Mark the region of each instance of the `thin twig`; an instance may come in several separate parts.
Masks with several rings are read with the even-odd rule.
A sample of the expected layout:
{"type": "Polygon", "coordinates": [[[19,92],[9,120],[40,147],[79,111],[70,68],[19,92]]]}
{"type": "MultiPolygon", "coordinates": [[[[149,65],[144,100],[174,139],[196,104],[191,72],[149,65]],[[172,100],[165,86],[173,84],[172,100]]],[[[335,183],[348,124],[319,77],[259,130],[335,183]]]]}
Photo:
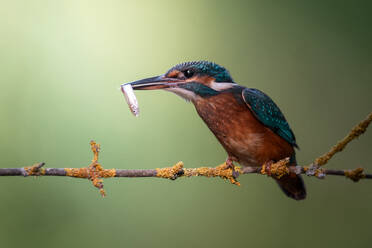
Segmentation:
{"type": "Polygon", "coordinates": [[[372,111],[367,117],[366,119],[362,121],[357,125],[353,127],[346,137],[345,137],[330,149],[330,151],[319,157],[314,161],[314,165],[320,166],[324,165],[337,153],[342,151],[347,145],[350,142],[358,137],[366,131],[369,125],[372,121],[372,111]]]}

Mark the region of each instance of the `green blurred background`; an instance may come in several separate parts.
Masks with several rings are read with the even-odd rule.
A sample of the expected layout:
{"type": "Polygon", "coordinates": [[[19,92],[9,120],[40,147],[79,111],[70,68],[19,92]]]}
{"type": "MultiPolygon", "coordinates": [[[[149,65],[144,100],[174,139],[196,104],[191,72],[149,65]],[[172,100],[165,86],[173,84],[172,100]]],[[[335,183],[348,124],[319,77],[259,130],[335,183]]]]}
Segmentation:
{"type": "MultiPolygon", "coordinates": [[[[156,91],[136,93],[142,110],[139,119],[132,116],[118,87],[121,83],[161,74],[177,63],[192,60],[211,60],[228,68],[236,82],[245,86],[259,88],[271,96],[283,110],[297,137],[301,149],[298,153],[299,164],[306,164],[327,150],[372,110],[372,1],[142,1],[3,1],[0,10],[0,109],[1,167],[20,167],[42,161],[49,167],[80,167],[89,164],[91,157],[89,142],[92,138],[102,145],[101,162],[107,168],[152,168],[169,166],[182,159],[187,167],[214,166],[224,161],[227,155],[196,113],[192,105],[167,92],[156,91]]],[[[108,195],[104,200],[88,181],[68,178],[36,178],[0,177],[0,247],[300,247],[367,247],[371,244],[372,198],[372,181],[363,181],[357,184],[340,177],[329,177],[324,180],[305,178],[308,191],[308,200],[297,202],[285,197],[273,180],[263,176],[247,175],[240,178],[242,186],[237,187],[218,179],[194,178],[172,181],[157,179],[107,179],[105,185],[108,195]]],[[[372,129],[330,162],[326,167],[342,169],[362,166],[372,173],[372,129]]]]}

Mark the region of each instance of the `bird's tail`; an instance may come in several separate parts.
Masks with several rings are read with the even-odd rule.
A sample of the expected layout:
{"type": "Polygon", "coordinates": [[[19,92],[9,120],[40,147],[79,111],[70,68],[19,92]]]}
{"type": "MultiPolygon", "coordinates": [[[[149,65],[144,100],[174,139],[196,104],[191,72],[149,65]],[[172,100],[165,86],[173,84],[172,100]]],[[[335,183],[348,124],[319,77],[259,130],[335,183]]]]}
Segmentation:
{"type": "Polygon", "coordinates": [[[279,179],[275,179],[280,187],[287,196],[296,200],[302,200],[306,198],[306,189],[302,178],[301,175],[297,175],[297,174],[292,173],[284,176],[279,179]]]}

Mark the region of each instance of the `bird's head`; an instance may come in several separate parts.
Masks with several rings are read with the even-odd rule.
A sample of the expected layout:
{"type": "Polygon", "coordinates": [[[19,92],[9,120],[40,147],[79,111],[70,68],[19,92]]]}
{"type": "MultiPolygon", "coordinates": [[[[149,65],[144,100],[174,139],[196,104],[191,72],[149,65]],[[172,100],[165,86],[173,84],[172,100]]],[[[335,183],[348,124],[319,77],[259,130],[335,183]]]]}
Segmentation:
{"type": "Polygon", "coordinates": [[[144,79],[130,83],[134,90],[149,90],[162,89],[173,92],[187,100],[193,101],[199,97],[207,97],[220,94],[219,93],[236,85],[227,70],[223,67],[214,63],[206,61],[198,61],[196,62],[188,62],[179,64],[173,67],[164,74],[154,77],[144,79]]]}

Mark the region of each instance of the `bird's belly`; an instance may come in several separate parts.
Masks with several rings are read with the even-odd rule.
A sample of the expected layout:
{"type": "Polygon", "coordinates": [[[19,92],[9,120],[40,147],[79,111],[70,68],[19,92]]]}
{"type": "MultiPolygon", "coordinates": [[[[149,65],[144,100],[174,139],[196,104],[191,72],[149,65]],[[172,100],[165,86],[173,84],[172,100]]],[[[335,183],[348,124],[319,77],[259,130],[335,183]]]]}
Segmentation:
{"type": "Polygon", "coordinates": [[[238,103],[233,97],[219,95],[217,96],[204,99],[194,103],[198,113],[225,149],[230,157],[234,160],[245,166],[260,166],[264,163],[271,160],[275,161],[290,156],[293,151],[292,146],[270,130],[255,118],[249,109],[243,104],[238,103]]]}
{"type": "Polygon", "coordinates": [[[249,133],[249,134],[237,139],[236,137],[232,138],[231,137],[222,139],[217,137],[223,145],[225,149],[229,155],[234,160],[240,163],[245,166],[261,166],[260,162],[259,153],[259,147],[262,146],[262,133],[249,133]]]}
{"type": "Polygon", "coordinates": [[[264,133],[259,130],[253,130],[240,124],[238,119],[233,120],[224,118],[220,119],[216,118],[217,119],[213,118],[206,121],[209,128],[213,132],[228,154],[232,159],[246,166],[261,166],[260,162],[259,153],[260,148],[263,144],[264,133]]]}

